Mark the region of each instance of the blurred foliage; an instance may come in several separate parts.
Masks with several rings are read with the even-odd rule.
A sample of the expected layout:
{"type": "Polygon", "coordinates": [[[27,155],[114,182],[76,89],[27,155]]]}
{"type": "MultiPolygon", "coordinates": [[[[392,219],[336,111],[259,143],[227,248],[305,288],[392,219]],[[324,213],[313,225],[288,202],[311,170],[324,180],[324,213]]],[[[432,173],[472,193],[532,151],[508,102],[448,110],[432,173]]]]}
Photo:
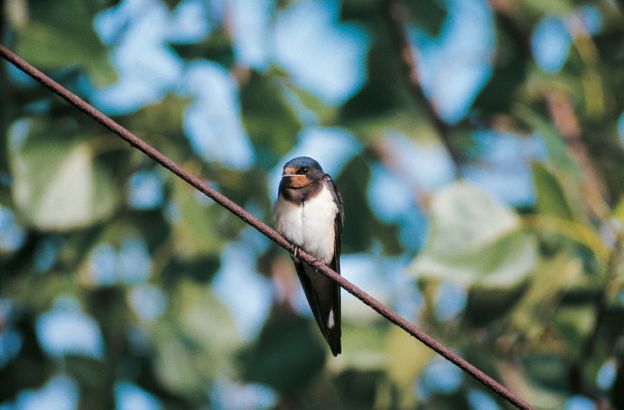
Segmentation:
{"type": "MultiPolygon", "coordinates": [[[[114,118],[268,222],[271,199],[265,182],[281,159],[297,145],[297,135],[310,124],[300,109],[308,110],[323,125],[351,130],[363,148],[349,159],[335,178],[344,198],[346,213],[342,252],[409,258],[401,291],[424,301],[401,312],[538,408],[562,408],[568,398],[581,395],[611,408],[624,408],[624,155],[622,115],[624,111],[624,10],[620,1],[490,1],[497,38],[492,73],[463,121],[450,129],[455,136],[486,129],[517,135],[522,140],[538,135],[545,148],[545,157],[531,164],[534,203],[515,208],[468,182],[456,180],[433,192],[412,187],[413,200],[430,225],[422,249],[415,255],[400,237],[401,223],[379,217],[369,202],[368,188],[375,169],[383,166],[399,175],[411,170],[385,149],[386,135],[399,132],[418,144],[436,144],[438,136],[420,101],[413,100],[379,0],[344,0],[340,5],[339,24],[358,24],[371,38],[365,63],[366,81],[356,94],[340,104],[327,104],[275,66],[260,71],[237,64],[229,19],[213,18],[214,32],[199,42],[170,41],[169,50],[185,63],[203,57],[228,68],[237,82],[241,120],[253,148],[254,162],[249,169],[231,169],[215,160],[200,159],[185,136],[184,116],[192,98],[170,91],[165,98],[114,118]],[[584,29],[581,20],[569,19],[570,52],[561,70],[550,74],[539,68],[531,51],[532,34],[547,15],[571,15],[589,4],[602,16],[602,27],[594,33],[584,29]],[[448,319],[437,314],[442,291],[449,282],[465,292],[465,306],[448,319]]],[[[77,381],[80,408],[113,408],[116,382],[131,381],[168,408],[229,407],[218,391],[226,379],[242,386],[268,386],[277,396],[271,406],[282,408],[467,408],[478,383],[461,377],[455,387],[446,389],[447,374],[435,373],[434,353],[378,317],[344,314],[342,357],[331,358],[312,320],[297,315],[292,303],[294,289],[284,277],[285,256],[271,246],[253,248],[253,266],[277,288],[268,318],[252,340],[241,335],[232,310],[216,295],[215,282],[230,245],[245,235],[244,224],[118,140],[96,124],[2,64],[0,68],[0,207],[0,227],[16,246],[0,241],[0,403],[14,402],[27,389],[38,389],[60,372],[77,381]],[[103,336],[104,350],[58,352],[46,345],[41,334],[43,316],[67,297],[78,303],[73,312],[94,319],[103,336]],[[143,170],[159,176],[162,199],[150,205],[131,204],[132,179],[143,170]],[[135,306],[147,302],[148,314],[135,306]],[[6,223],[6,209],[15,221],[6,223]]],[[[104,87],[117,81],[111,48],[96,35],[93,20],[99,12],[119,4],[115,1],[41,0],[9,0],[3,3],[0,31],[5,45],[88,100],[90,87],[104,87]]],[[[449,1],[405,1],[409,27],[435,37],[444,29],[449,1]]],[[[461,143],[463,166],[481,164],[485,156],[472,146],[461,143]]],[[[274,18],[297,2],[278,1],[274,18]]],[[[180,2],[166,1],[167,10],[174,10],[180,2]]]]}

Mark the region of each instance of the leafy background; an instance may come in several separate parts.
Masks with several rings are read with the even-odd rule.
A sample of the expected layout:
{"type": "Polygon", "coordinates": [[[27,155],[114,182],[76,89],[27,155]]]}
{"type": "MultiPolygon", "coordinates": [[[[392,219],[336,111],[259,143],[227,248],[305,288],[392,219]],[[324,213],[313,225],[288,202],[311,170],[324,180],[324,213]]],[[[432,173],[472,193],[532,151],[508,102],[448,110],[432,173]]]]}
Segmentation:
{"type": "MultiPolygon", "coordinates": [[[[622,256],[624,213],[624,7],[622,1],[405,0],[405,27],[417,60],[419,83],[408,81],[393,24],[384,10],[395,2],[376,0],[213,0],[8,0],[2,3],[1,35],[4,44],[267,222],[283,162],[299,154],[314,156],[334,176],[345,200],[346,224],[343,239],[343,274],[541,409],[624,408],[624,277],[622,256]]],[[[332,359],[314,324],[287,253],[4,62],[0,71],[0,409],[347,408],[499,409],[507,406],[476,382],[347,295],[343,295],[343,355],[332,359]]]]}

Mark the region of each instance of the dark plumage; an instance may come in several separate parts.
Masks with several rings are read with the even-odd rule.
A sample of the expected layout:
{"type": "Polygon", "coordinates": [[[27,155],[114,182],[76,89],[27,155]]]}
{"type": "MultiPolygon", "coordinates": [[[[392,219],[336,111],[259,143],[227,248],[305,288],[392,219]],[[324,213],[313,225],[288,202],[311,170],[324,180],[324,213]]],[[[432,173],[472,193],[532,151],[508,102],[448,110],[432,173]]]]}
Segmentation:
{"type": "MultiPolygon", "coordinates": [[[[292,242],[325,263],[340,274],[340,237],[343,221],[342,199],[329,175],[324,173],[319,163],[310,157],[298,157],[285,164],[279,188],[278,200],[273,208],[278,230],[292,242]]],[[[294,259],[296,270],[316,321],[334,356],[341,352],[341,323],[340,288],[336,283],[301,260],[294,259]]]]}

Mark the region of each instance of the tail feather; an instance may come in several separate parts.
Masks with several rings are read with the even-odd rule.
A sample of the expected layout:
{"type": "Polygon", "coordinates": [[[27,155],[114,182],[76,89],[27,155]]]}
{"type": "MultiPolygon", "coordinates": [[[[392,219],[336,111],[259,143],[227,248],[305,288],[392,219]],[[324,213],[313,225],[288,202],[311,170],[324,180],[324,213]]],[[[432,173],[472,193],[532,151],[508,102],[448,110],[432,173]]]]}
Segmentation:
{"type": "Polygon", "coordinates": [[[333,355],[336,356],[341,353],[341,321],[340,288],[336,283],[305,263],[300,261],[295,261],[296,269],[308,301],[316,321],[324,337],[330,348],[333,355]]]}

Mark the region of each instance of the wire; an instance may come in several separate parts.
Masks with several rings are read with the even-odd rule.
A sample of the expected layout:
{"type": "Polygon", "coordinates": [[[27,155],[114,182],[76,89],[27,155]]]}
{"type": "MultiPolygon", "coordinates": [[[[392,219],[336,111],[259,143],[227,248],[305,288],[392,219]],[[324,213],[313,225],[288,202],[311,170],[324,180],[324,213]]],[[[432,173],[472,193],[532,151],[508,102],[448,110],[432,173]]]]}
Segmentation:
{"type": "MultiPolygon", "coordinates": [[[[221,205],[292,254],[296,248],[279,233],[251,214],[234,202],[198,178],[191,174],[166,156],[134,134],[31,65],[0,43],[0,55],[5,59],[46,87],[132,145],[181,178],[189,184],[221,205]]],[[[528,403],[516,396],[505,387],[435,339],[413,325],[404,318],[303,250],[299,250],[298,257],[302,259],[336,282],[343,288],[390,321],[402,329],[482,383],[488,388],[519,409],[533,409],[528,403]]]]}

